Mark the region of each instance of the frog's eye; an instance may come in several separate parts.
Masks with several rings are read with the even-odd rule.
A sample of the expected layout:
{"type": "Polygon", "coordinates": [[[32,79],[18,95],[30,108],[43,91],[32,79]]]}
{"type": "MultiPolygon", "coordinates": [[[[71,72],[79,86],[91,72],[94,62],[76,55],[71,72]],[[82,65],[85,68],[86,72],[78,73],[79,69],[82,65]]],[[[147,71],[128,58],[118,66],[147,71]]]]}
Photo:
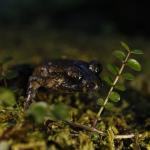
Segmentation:
{"type": "Polygon", "coordinates": [[[101,64],[99,62],[95,61],[91,61],[89,65],[89,69],[93,72],[97,74],[101,73],[102,69],[103,69],[101,64]]]}

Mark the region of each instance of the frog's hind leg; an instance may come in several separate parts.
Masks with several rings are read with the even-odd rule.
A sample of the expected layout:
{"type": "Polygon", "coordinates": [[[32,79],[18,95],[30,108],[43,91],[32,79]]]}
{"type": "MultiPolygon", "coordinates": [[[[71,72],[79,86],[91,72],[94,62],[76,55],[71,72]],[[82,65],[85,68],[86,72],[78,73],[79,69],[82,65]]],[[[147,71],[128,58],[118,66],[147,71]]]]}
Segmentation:
{"type": "Polygon", "coordinates": [[[31,103],[33,102],[37,92],[39,88],[40,86],[41,88],[41,81],[40,83],[41,79],[42,78],[37,77],[33,76],[35,77],[31,76],[29,79],[29,84],[27,92],[27,97],[25,101],[24,107],[27,108],[28,108],[31,103]]]}

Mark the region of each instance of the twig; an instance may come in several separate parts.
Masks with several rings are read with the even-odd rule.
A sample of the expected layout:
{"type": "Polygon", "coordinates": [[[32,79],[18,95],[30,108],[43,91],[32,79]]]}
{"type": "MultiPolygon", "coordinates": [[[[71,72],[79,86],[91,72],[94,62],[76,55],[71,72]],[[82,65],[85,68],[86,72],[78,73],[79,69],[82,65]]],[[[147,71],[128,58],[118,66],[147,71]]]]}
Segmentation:
{"type": "MultiPolygon", "coordinates": [[[[78,123],[74,123],[70,121],[65,121],[63,122],[75,128],[79,128],[87,131],[95,132],[103,136],[106,136],[108,134],[104,132],[97,129],[93,127],[85,126],[87,125],[82,125],[78,123]]],[[[135,137],[137,135],[132,133],[131,134],[121,135],[114,135],[114,139],[130,139],[135,137]]],[[[143,134],[139,134],[138,137],[141,137],[142,135],[143,134]]]]}
{"type": "Polygon", "coordinates": [[[93,127],[85,126],[87,125],[82,125],[78,123],[74,123],[70,121],[63,121],[66,123],[75,128],[78,128],[88,131],[96,132],[100,134],[101,135],[105,135],[105,133],[93,127]]]}
{"type": "MultiPolygon", "coordinates": [[[[113,138],[118,139],[128,139],[133,138],[137,135],[135,134],[131,133],[133,134],[121,135],[115,135],[115,137],[113,138]]],[[[142,135],[143,134],[139,134],[138,137],[141,137],[142,135]]]]}

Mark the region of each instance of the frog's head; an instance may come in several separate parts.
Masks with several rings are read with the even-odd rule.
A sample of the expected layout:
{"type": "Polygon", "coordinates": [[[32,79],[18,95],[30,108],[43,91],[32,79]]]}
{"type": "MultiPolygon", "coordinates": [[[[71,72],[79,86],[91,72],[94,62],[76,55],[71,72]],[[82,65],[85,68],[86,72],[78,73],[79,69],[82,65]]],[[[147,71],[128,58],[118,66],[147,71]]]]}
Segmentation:
{"type": "Polygon", "coordinates": [[[90,91],[95,90],[97,90],[101,88],[102,86],[102,82],[100,78],[100,74],[102,71],[102,66],[99,62],[95,61],[91,61],[86,67],[84,66],[82,66],[82,74],[80,76],[80,88],[82,88],[82,90],[90,91]]]}

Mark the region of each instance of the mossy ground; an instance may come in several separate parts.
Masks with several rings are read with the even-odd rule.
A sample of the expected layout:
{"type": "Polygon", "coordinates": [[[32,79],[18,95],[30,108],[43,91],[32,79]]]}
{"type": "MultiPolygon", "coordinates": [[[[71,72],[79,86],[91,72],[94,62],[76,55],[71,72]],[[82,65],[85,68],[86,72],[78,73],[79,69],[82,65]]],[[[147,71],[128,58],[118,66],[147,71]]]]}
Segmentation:
{"type": "MultiPolygon", "coordinates": [[[[66,32],[47,31],[40,29],[17,30],[6,30],[1,31],[0,40],[0,59],[10,55],[13,59],[8,65],[10,67],[17,64],[22,64],[26,63],[35,65],[41,63],[44,59],[60,58],[91,60],[96,59],[102,62],[104,69],[102,76],[106,74],[105,65],[110,62],[114,62],[114,59],[111,54],[112,50],[120,49],[119,41],[126,41],[135,48],[142,49],[144,52],[144,57],[141,57],[139,61],[141,62],[143,69],[141,73],[137,75],[135,80],[127,84],[127,90],[121,93],[121,101],[113,106],[114,107],[105,110],[96,127],[107,134],[106,136],[102,136],[96,132],[88,131],[82,128],[73,126],[58,120],[57,121],[47,120],[40,124],[35,123],[34,121],[27,117],[26,110],[23,109],[24,95],[22,91],[26,89],[19,89],[16,85],[14,91],[17,103],[16,107],[0,107],[0,150],[6,150],[10,149],[15,150],[26,150],[30,149],[37,150],[56,150],[60,149],[69,150],[75,149],[83,150],[106,149],[136,149],[150,150],[150,100],[149,102],[150,94],[150,84],[148,76],[150,75],[149,68],[150,64],[149,57],[150,53],[149,52],[150,45],[148,41],[142,38],[129,38],[118,35],[93,36],[66,32]],[[116,134],[127,135],[134,133],[136,135],[134,138],[126,139],[113,139],[111,132],[116,134]]],[[[55,103],[65,103],[69,108],[69,114],[68,118],[74,122],[86,125],[91,126],[95,117],[99,107],[96,101],[103,93],[76,94],[70,95],[55,95],[51,94],[44,96],[42,92],[37,99],[46,100],[50,106],[55,103]]],[[[14,83],[10,82],[7,86],[11,88],[14,83]]],[[[5,86],[2,83],[1,86],[5,86]]]]}

